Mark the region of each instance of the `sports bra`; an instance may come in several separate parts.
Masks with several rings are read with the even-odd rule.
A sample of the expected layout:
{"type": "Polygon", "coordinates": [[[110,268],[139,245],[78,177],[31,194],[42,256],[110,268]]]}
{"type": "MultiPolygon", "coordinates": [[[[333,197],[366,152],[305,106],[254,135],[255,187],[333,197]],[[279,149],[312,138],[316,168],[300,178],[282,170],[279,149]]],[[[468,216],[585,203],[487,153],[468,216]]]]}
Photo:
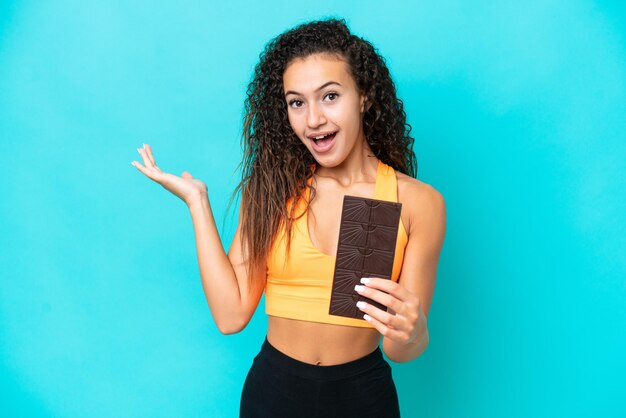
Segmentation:
{"type": "MultiPolygon", "coordinates": [[[[290,257],[286,257],[286,232],[283,224],[272,245],[267,260],[267,277],[265,289],[267,315],[316,322],[359,327],[374,328],[368,321],[329,314],[330,301],[336,257],[321,252],[313,244],[308,233],[306,205],[310,196],[312,174],[303,193],[304,197],[296,209],[296,218],[304,211],[304,215],[292,223],[293,233],[290,251],[290,257]]],[[[379,160],[373,199],[397,202],[397,179],[394,169],[379,160]]],[[[392,271],[392,281],[397,282],[403,262],[404,252],[408,239],[407,233],[402,221],[400,219],[396,242],[395,255],[392,271]]],[[[292,197],[287,203],[288,210],[294,201],[292,197]]]]}

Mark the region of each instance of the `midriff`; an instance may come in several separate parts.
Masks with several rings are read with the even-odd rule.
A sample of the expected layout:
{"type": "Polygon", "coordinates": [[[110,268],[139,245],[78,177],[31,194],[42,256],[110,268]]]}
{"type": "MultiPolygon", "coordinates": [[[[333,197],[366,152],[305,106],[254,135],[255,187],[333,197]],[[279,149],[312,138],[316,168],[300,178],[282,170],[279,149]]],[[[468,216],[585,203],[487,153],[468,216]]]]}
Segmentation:
{"type": "Polygon", "coordinates": [[[349,362],[365,356],[374,351],[379,345],[382,336],[376,328],[349,327],[345,326],[290,319],[268,315],[268,327],[267,338],[269,343],[283,353],[297,360],[314,365],[327,366],[349,362]]]}
{"type": "MultiPolygon", "coordinates": [[[[335,259],[316,248],[308,232],[309,228],[307,222],[307,213],[296,222],[296,232],[291,249],[304,261],[295,262],[289,259],[287,267],[292,271],[286,275],[281,269],[281,264],[285,258],[283,242],[279,242],[280,251],[275,252],[270,259],[269,272],[273,274],[273,285],[266,297],[272,298],[272,304],[266,303],[268,321],[267,341],[276,349],[292,358],[311,365],[329,366],[346,363],[366,356],[374,351],[380,344],[382,337],[379,331],[364,320],[361,326],[342,323],[346,318],[327,315],[328,304],[315,306],[316,298],[309,302],[304,295],[300,296],[303,302],[316,308],[308,311],[300,306],[289,290],[302,288],[306,285],[313,287],[316,281],[304,282],[303,277],[311,279],[313,267],[306,268],[307,263],[314,263],[321,277],[328,277],[331,284],[335,259]],[[300,280],[300,284],[295,280],[291,283],[290,276],[300,280]],[[285,316],[272,315],[276,312],[285,316]]],[[[379,160],[373,198],[396,202],[398,198],[397,178],[394,169],[379,160]]],[[[408,210],[402,212],[399,228],[393,280],[398,281],[401,264],[408,235],[405,225],[409,225],[408,210]]],[[[327,207],[320,210],[320,213],[328,213],[332,211],[327,207]]],[[[305,199],[310,199],[308,188],[305,194],[305,199]]],[[[362,196],[373,195],[370,193],[356,193],[362,196]]],[[[338,232],[329,235],[338,237],[338,232]]],[[[336,196],[335,203],[340,200],[336,196]]]]}

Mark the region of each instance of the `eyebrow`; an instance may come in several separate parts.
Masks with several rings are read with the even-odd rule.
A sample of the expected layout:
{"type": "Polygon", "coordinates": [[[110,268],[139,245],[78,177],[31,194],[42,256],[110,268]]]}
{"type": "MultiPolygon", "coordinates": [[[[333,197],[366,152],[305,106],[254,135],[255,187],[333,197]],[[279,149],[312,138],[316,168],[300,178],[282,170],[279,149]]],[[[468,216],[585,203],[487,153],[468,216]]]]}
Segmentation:
{"type": "MultiPolygon", "coordinates": [[[[316,92],[332,84],[336,84],[340,86],[341,86],[341,84],[335,81],[329,81],[321,86],[315,90],[316,92]]],[[[285,95],[286,96],[290,94],[301,95],[300,93],[290,90],[286,92],[285,95]]]]}

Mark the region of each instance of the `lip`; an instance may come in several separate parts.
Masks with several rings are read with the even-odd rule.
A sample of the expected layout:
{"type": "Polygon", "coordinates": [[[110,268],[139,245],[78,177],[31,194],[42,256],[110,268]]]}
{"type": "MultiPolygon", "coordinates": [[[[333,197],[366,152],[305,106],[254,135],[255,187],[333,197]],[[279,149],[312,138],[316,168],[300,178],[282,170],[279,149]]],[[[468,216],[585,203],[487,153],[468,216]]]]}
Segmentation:
{"type": "Polygon", "coordinates": [[[326,131],[324,132],[313,133],[308,135],[307,134],[307,138],[313,140],[314,137],[318,137],[327,135],[338,131],[326,131]]]}
{"type": "MultiPolygon", "coordinates": [[[[332,139],[328,144],[320,145],[316,144],[314,140],[310,139],[313,150],[317,153],[323,153],[327,152],[332,149],[337,140],[337,137],[338,133],[337,131],[332,139]]],[[[331,133],[333,132],[328,132],[331,133]]]]}

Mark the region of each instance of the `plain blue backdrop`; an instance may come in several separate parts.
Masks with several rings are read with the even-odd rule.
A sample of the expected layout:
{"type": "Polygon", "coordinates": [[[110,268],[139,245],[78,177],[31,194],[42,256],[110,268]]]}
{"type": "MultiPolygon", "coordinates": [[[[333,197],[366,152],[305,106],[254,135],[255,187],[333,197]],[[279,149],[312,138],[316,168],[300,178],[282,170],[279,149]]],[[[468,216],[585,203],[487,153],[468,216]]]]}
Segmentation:
{"type": "Polygon", "coordinates": [[[224,337],[215,326],[201,288],[191,219],[185,204],[129,164],[140,157],[135,148],[149,142],[161,169],[180,175],[185,169],[206,182],[225,249],[229,248],[236,225],[238,203],[227,212],[228,200],[238,181],[244,93],[262,49],[272,37],[306,20],[325,17],[344,17],[354,33],[371,41],[387,61],[412,126],[419,167],[418,178],[442,192],[447,204],[447,229],[429,321],[430,344],[425,353],[411,363],[391,363],[404,417],[626,417],[626,244],[626,20],[624,2],[577,0],[526,1],[347,1],[343,2],[69,1],[4,1],[0,8],[0,417],[236,417],[244,378],[267,333],[264,298],[246,330],[224,337]]]}

